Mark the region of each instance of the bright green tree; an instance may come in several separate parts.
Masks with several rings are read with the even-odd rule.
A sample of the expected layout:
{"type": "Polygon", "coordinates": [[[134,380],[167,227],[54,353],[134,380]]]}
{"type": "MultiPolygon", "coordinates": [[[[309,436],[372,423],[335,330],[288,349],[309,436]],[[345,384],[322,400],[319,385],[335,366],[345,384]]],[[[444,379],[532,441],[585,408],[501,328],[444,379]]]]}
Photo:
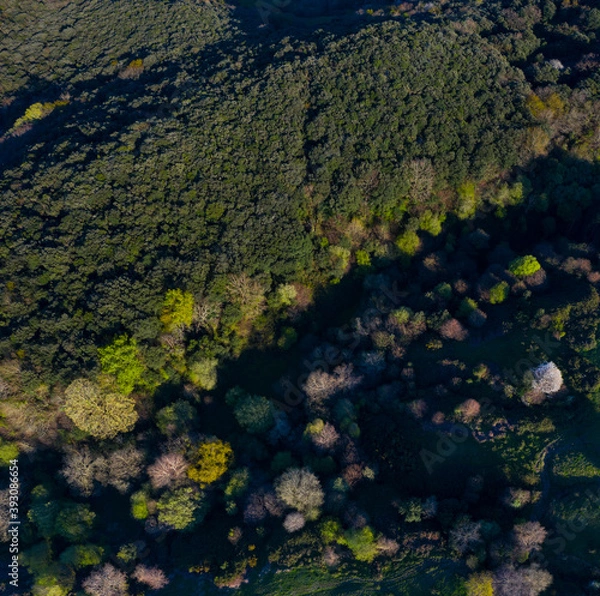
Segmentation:
{"type": "Polygon", "coordinates": [[[407,230],[399,236],[396,240],[396,245],[401,252],[404,256],[411,257],[415,255],[421,245],[421,241],[418,235],[415,231],[411,230],[407,230]]]}
{"type": "Polygon", "coordinates": [[[513,260],[509,265],[509,271],[517,277],[526,277],[532,275],[542,268],[538,260],[533,255],[524,255],[526,256],[519,257],[513,260]]]}
{"type": "Polygon", "coordinates": [[[294,304],[296,300],[297,296],[297,290],[293,285],[289,284],[282,284],[277,287],[274,295],[270,301],[272,306],[275,308],[283,308],[288,307],[294,304]]]}
{"type": "Polygon", "coordinates": [[[477,211],[478,199],[475,186],[473,182],[464,182],[458,189],[457,216],[462,220],[469,219],[473,217],[477,211]]]}
{"type": "Polygon", "coordinates": [[[134,518],[140,520],[146,519],[149,515],[149,511],[147,501],[147,494],[143,491],[139,491],[131,494],[131,513],[134,518]]]}
{"type": "Polygon", "coordinates": [[[378,553],[378,548],[374,532],[370,527],[366,526],[359,529],[351,529],[344,532],[343,536],[338,540],[340,544],[347,546],[352,552],[355,558],[359,561],[368,562],[372,562],[378,553]]]}
{"type": "Polygon", "coordinates": [[[117,385],[120,391],[124,394],[128,394],[132,392],[136,385],[139,385],[142,381],[146,368],[141,358],[140,352],[136,340],[123,335],[115,339],[112,344],[98,350],[101,365],[103,372],[112,375],[116,378],[117,385]]]}
{"type": "Polygon", "coordinates": [[[434,236],[438,236],[442,230],[442,226],[446,218],[446,214],[434,213],[430,210],[426,210],[421,216],[419,220],[419,227],[420,229],[429,233],[434,236]]]}

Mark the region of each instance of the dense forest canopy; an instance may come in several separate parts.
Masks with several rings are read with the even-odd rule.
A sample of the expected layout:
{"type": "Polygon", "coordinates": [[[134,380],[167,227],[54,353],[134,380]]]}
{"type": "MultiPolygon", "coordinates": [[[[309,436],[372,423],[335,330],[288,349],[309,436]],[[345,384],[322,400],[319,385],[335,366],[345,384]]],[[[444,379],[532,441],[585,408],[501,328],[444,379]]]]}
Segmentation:
{"type": "Polygon", "coordinates": [[[600,144],[600,7],[596,1],[374,2],[198,2],[194,0],[5,0],[0,5],[0,467],[0,540],[7,543],[0,559],[9,561],[9,469],[20,464],[20,592],[32,596],[178,594],[234,588],[249,594],[308,594],[316,580],[330,593],[485,595],[592,594],[600,592],[598,493],[600,477],[600,360],[598,355],[600,144]]]}
{"type": "Polygon", "coordinates": [[[95,346],[110,335],[124,331],[147,340],[148,327],[166,288],[182,286],[198,296],[212,291],[228,273],[264,274],[280,281],[297,280],[319,265],[314,229],[325,217],[379,217],[399,225],[404,215],[441,207],[431,191],[508,168],[517,161],[520,136],[528,117],[525,110],[526,84],[493,49],[436,26],[413,28],[393,23],[373,26],[350,38],[324,43],[321,51],[311,48],[290,49],[251,78],[226,70],[216,83],[203,77],[187,84],[183,99],[158,116],[152,111],[165,102],[165,82],[121,79],[91,93],[77,106],[74,97],[55,119],[54,111],[38,125],[49,127],[17,168],[5,170],[3,186],[7,200],[2,223],[9,253],[3,276],[17,280],[6,314],[10,349],[26,349],[45,368],[82,365],[94,354],[95,346]],[[424,160],[425,171],[415,173],[411,190],[410,169],[415,160],[424,160]],[[128,90],[136,96],[135,107],[128,104],[128,90]],[[68,355],[64,343],[77,345],[68,355]]]}

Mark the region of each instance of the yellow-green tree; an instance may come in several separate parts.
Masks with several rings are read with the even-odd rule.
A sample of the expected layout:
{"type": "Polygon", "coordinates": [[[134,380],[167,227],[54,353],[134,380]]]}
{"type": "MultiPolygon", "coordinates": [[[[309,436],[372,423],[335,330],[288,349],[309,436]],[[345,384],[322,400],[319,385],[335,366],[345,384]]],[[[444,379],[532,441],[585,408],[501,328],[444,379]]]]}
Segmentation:
{"type": "Polygon", "coordinates": [[[538,260],[532,255],[524,255],[526,256],[519,257],[511,261],[508,268],[511,273],[517,277],[526,277],[532,275],[541,269],[541,266],[538,260]]]}
{"type": "Polygon", "coordinates": [[[129,397],[116,393],[106,393],[97,385],[88,379],[77,379],[70,384],[65,391],[65,397],[64,412],[78,428],[100,439],[112,438],[118,434],[132,429],[138,417],[135,408],[135,401],[129,397]]]}
{"type": "Polygon", "coordinates": [[[399,236],[396,240],[396,245],[404,256],[410,257],[414,256],[419,249],[421,245],[421,241],[417,233],[413,230],[407,230],[399,236]]]}
{"type": "Polygon", "coordinates": [[[223,441],[218,439],[214,439],[202,442],[199,446],[196,455],[194,465],[188,469],[188,477],[192,480],[202,485],[213,483],[223,476],[229,468],[233,460],[233,451],[229,443],[223,441]]]}
{"type": "Polygon", "coordinates": [[[217,383],[217,374],[218,360],[214,358],[203,358],[190,364],[188,370],[188,377],[193,384],[202,389],[209,391],[213,389],[217,383]]]}
{"type": "Polygon", "coordinates": [[[171,332],[179,327],[187,327],[192,324],[193,316],[194,300],[192,294],[178,289],[168,291],[165,297],[160,318],[167,332],[171,332]]]}
{"type": "Polygon", "coordinates": [[[465,584],[465,587],[467,592],[467,596],[493,596],[494,594],[492,579],[491,574],[483,572],[475,574],[469,577],[465,584]]]}

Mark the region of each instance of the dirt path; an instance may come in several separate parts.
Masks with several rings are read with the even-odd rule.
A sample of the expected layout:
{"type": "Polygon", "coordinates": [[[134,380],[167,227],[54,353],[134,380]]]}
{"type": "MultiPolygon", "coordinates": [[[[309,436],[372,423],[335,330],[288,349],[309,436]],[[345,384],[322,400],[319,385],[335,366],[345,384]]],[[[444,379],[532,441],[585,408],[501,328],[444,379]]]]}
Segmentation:
{"type": "Polygon", "coordinates": [[[540,476],[541,486],[541,495],[534,507],[532,515],[532,519],[538,521],[544,517],[548,509],[552,485],[551,480],[552,468],[551,464],[554,457],[560,454],[570,450],[575,446],[577,441],[560,442],[560,439],[556,439],[545,447],[540,454],[541,461],[542,459],[540,476]]]}

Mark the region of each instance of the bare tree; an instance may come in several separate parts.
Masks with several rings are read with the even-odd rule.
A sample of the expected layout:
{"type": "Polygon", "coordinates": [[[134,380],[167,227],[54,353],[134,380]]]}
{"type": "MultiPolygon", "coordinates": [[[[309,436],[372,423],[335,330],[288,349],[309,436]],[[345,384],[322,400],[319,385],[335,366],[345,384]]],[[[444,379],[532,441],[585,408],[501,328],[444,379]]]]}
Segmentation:
{"type": "Polygon", "coordinates": [[[65,455],[63,467],[60,472],[71,488],[81,495],[87,497],[92,494],[94,487],[94,483],[102,473],[106,466],[106,459],[93,454],[88,446],[85,445],[76,450],[71,448],[65,455]]]}
{"type": "Polygon", "coordinates": [[[285,505],[278,497],[274,491],[270,490],[264,493],[264,505],[268,513],[273,516],[276,517],[282,516],[285,510],[285,505]]]}
{"type": "Polygon", "coordinates": [[[129,445],[110,454],[108,458],[107,475],[107,483],[115,488],[121,493],[126,493],[131,487],[131,481],[139,477],[142,471],[145,457],[143,452],[132,445],[129,445]]]}
{"type": "Polygon", "coordinates": [[[353,373],[353,367],[350,363],[339,366],[331,373],[320,370],[313,371],[308,377],[303,387],[308,399],[308,405],[317,408],[325,403],[334,393],[348,391],[354,388],[361,382],[362,378],[353,373]]]}
{"type": "Polygon", "coordinates": [[[93,572],[82,582],[82,586],[86,592],[92,596],[127,596],[128,592],[128,584],[126,574],[116,568],[112,564],[107,563],[100,569],[93,572]]]}
{"type": "Polygon", "coordinates": [[[539,549],[543,543],[547,535],[546,529],[537,521],[532,521],[516,525],[513,529],[513,537],[516,553],[519,558],[527,555],[533,550],[539,549]]]}
{"type": "Polygon", "coordinates": [[[435,174],[434,169],[430,160],[425,158],[420,159],[415,159],[411,161],[408,167],[408,175],[410,187],[410,197],[416,203],[422,203],[428,200],[431,196],[433,189],[435,174]]]}
{"type": "Polygon", "coordinates": [[[493,580],[494,596],[537,596],[552,584],[553,579],[551,574],[535,565],[528,567],[515,568],[513,565],[505,565],[497,570],[493,580]]]}
{"type": "Polygon", "coordinates": [[[480,415],[481,409],[480,403],[476,399],[469,398],[460,404],[458,410],[460,416],[463,421],[468,422],[480,415]]]}
{"type": "Polygon", "coordinates": [[[157,490],[163,488],[176,486],[185,480],[187,470],[189,465],[182,454],[175,452],[171,452],[160,456],[147,470],[152,487],[157,490]]]}
{"type": "Polygon", "coordinates": [[[463,555],[470,550],[474,550],[476,548],[482,543],[481,534],[481,522],[473,522],[467,519],[464,519],[457,524],[450,532],[450,544],[452,548],[462,555],[463,555]]]}
{"type": "Polygon", "coordinates": [[[446,339],[452,339],[458,341],[463,341],[468,337],[468,332],[462,324],[455,318],[451,318],[443,323],[439,330],[440,335],[446,339]]]}
{"type": "Polygon", "coordinates": [[[359,481],[363,479],[363,472],[364,466],[360,463],[354,463],[345,467],[342,471],[342,477],[349,487],[354,487],[359,481]]]}
{"type": "Polygon", "coordinates": [[[264,308],[265,300],[264,294],[265,289],[258,281],[251,278],[243,272],[242,274],[230,276],[227,286],[227,293],[231,301],[235,304],[240,307],[245,317],[254,318],[260,314],[264,308]]]}
{"type": "Polygon", "coordinates": [[[159,590],[165,587],[169,582],[168,578],[162,570],[156,567],[149,567],[140,564],[135,569],[132,576],[135,580],[148,586],[152,590],[159,590]]]}
{"type": "Polygon", "coordinates": [[[382,536],[377,540],[377,548],[380,554],[391,557],[395,555],[399,550],[399,546],[398,542],[388,537],[382,536]]]}
{"type": "Polygon", "coordinates": [[[194,306],[193,315],[193,324],[196,331],[203,329],[214,333],[218,327],[222,308],[221,304],[207,300],[203,300],[194,306]]]}
{"type": "Polygon", "coordinates": [[[263,489],[250,494],[248,498],[246,506],[244,510],[244,522],[251,524],[256,525],[262,522],[267,517],[268,513],[265,503],[265,493],[263,489]]]}
{"type": "Polygon", "coordinates": [[[310,435],[310,438],[315,447],[322,451],[327,451],[334,448],[339,440],[340,436],[333,425],[329,422],[325,422],[322,428],[316,433],[310,435]]]}

